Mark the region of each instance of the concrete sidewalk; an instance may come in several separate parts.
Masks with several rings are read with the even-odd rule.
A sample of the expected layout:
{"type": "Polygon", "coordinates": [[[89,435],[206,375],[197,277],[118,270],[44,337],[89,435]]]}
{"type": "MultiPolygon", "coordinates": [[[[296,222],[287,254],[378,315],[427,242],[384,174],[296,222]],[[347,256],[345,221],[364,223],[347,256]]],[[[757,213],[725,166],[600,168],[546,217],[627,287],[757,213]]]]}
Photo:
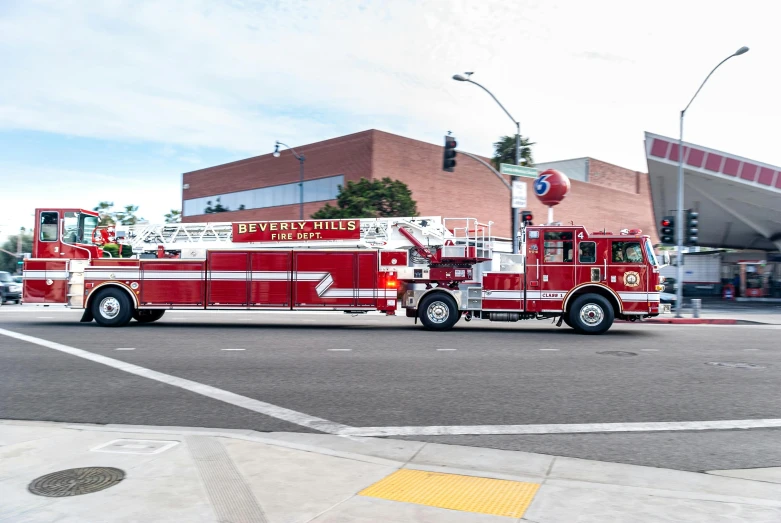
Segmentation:
{"type": "Polygon", "coordinates": [[[294,433],[258,433],[251,431],[161,427],[72,425],[61,423],[0,421],[0,522],[273,522],[496,522],[525,521],[538,523],[691,521],[773,523],[781,521],[781,468],[695,473],[516,452],[397,440],[294,433]],[[80,470],[79,474],[35,484],[36,478],[68,468],[113,467],[114,481],[80,470]],[[31,485],[60,495],[81,488],[99,490],[75,496],[47,497],[30,493],[31,485]]]}

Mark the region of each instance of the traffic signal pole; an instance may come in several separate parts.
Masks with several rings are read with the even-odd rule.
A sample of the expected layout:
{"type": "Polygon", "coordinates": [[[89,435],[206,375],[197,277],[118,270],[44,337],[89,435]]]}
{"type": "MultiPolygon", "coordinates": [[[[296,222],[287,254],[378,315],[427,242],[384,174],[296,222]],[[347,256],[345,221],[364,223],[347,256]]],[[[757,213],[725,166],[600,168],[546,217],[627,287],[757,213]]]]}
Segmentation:
{"type": "Polygon", "coordinates": [[[676,223],[677,230],[676,239],[677,253],[676,257],[677,261],[676,282],[677,282],[676,295],[676,309],[675,318],[682,318],[682,312],[683,268],[683,236],[684,230],[683,226],[684,188],[683,161],[684,156],[683,141],[683,127],[685,112],[685,108],[680,115],[680,129],[678,154],[679,158],[678,173],[678,181],[676,223]]]}
{"type": "MultiPolygon", "coordinates": [[[[513,244],[513,254],[518,254],[519,250],[518,232],[519,230],[519,209],[511,206],[512,216],[511,223],[512,231],[511,235],[513,244]]],[[[520,125],[519,121],[516,121],[516,133],[515,156],[515,165],[520,165],[521,153],[521,142],[520,125]]]]}

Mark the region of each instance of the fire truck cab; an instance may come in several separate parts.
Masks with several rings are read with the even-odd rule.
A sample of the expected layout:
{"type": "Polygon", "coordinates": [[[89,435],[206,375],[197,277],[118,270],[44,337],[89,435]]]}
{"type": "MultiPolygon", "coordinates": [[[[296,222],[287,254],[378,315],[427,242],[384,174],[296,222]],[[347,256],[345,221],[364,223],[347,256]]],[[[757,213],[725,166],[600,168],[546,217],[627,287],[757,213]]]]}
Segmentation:
{"type": "Polygon", "coordinates": [[[23,301],[27,304],[60,305],[84,310],[83,322],[97,321],[102,326],[123,326],[131,321],[154,322],[170,309],[231,310],[341,311],[352,313],[375,311],[394,316],[400,292],[406,314],[431,330],[449,330],[461,319],[512,322],[520,320],[553,318],[585,334],[605,333],[616,319],[635,321],[660,314],[660,267],[648,238],[637,231],[590,233],[582,226],[526,226],[519,231],[520,254],[512,254],[512,241],[491,236],[491,226],[470,218],[427,217],[176,224],[98,227],[98,213],[81,209],[37,209],[33,257],[25,260],[23,301]],[[101,247],[114,242],[133,253],[131,257],[113,258],[101,247]]]}

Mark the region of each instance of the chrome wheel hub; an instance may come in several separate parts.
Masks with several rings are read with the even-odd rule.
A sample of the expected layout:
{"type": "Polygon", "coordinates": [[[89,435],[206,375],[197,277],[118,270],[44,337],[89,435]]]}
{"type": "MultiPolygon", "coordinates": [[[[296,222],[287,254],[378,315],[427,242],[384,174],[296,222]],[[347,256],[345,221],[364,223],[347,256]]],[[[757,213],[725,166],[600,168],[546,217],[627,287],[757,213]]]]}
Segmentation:
{"type": "Polygon", "coordinates": [[[427,311],[427,318],[434,323],[440,324],[446,322],[449,316],[449,309],[445,303],[441,301],[434,301],[428,306],[427,311]]]}
{"type": "Polygon", "coordinates": [[[604,320],[604,311],[600,306],[594,303],[588,303],[581,308],[580,313],[580,318],[583,323],[588,326],[597,326],[604,320]]]}
{"type": "Polygon", "coordinates": [[[119,314],[120,309],[120,305],[117,299],[113,297],[106,297],[100,302],[100,306],[99,308],[101,316],[107,319],[111,319],[115,317],[119,314]]]}

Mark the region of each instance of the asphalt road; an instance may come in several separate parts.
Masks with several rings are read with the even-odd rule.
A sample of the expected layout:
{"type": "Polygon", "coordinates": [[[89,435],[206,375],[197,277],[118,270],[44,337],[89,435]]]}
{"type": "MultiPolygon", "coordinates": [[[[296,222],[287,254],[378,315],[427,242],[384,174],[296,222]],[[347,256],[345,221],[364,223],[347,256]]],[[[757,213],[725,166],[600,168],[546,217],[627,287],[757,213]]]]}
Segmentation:
{"type": "MultiPolygon", "coordinates": [[[[546,322],[495,323],[462,321],[449,333],[428,333],[408,319],[371,315],[169,312],[159,323],[112,329],[78,323],[79,313],[8,307],[0,308],[0,328],[52,341],[352,427],[553,424],[701,421],[781,418],[781,326],[689,326],[617,324],[604,336],[580,336],[546,322]],[[716,367],[708,362],[751,363],[755,368],[716,367]],[[632,356],[618,356],[605,351],[632,352],[632,356]]],[[[239,428],[266,431],[307,431],[311,429],[56,350],[0,335],[0,418],[80,422],[239,428]]],[[[407,439],[518,450],[687,470],[702,470],[781,466],[781,428],[724,431],[519,435],[411,436],[407,439]]]]}

